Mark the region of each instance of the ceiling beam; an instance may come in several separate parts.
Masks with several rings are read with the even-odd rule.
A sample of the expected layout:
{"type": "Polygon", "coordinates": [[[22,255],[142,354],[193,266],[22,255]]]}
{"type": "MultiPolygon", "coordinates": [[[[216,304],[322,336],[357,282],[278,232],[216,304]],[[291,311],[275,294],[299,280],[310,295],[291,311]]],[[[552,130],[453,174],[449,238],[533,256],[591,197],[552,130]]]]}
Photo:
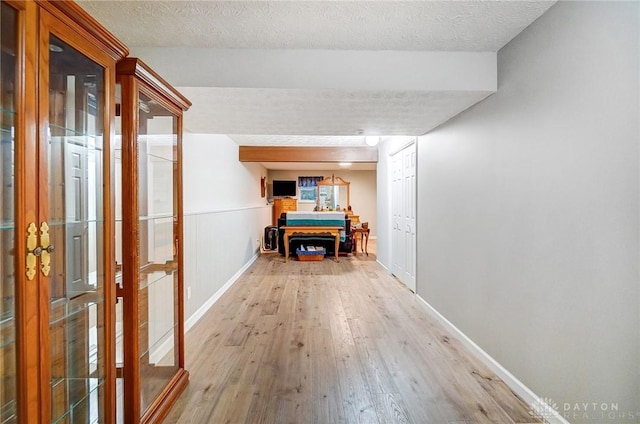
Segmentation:
{"type": "Polygon", "coordinates": [[[365,147],[341,147],[337,146],[325,147],[271,146],[239,146],[239,158],[240,162],[316,162],[337,163],[341,162],[364,163],[377,163],[378,159],[378,152],[377,148],[365,147]]]}

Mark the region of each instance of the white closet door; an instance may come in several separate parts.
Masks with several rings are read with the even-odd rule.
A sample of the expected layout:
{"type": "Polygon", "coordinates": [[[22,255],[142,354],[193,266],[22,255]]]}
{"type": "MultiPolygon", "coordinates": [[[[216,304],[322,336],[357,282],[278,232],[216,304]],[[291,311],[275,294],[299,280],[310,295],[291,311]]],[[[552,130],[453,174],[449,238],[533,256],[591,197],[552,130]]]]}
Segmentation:
{"type": "Polygon", "coordinates": [[[405,246],[402,242],[402,224],[403,214],[402,210],[404,202],[402,200],[403,191],[402,188],[402,156],[399,152],[391,157],[391,173],[392,221],[392,274],[399,278],[402,274],[402,266],[404,255],[404,250],[405,246]]]}
{"type": "Polygon", "coordinates": [[[392,273],[402,282],[415,292],[416,288],[416,203],[416,147],[415,141],[392,156],[392,226],[393,230],[392,245],[392,273]]]}

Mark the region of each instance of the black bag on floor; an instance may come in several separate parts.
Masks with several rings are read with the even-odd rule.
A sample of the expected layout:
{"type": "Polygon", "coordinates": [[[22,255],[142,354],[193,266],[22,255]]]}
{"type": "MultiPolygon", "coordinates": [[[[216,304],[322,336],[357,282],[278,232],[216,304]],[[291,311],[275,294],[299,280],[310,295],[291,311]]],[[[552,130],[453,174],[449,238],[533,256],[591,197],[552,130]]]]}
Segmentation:
{"type": "Polygon", "coordinates": [[[278,250],[278,230],[276,226],[266,226],[264,232],[264,247],[263,245],[264,250],[278,250]]]}

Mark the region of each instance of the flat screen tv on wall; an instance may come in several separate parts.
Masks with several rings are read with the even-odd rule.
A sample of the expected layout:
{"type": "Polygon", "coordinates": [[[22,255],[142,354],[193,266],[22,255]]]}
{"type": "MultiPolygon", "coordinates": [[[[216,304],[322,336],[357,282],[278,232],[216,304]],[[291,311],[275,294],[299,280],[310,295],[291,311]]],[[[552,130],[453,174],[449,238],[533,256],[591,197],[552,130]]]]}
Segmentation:
{"type": "Polygon", "coordinates": [[[296,190],[296,181],[284,180],[273,180],[272,185],[273,183],[273,197],[295,197],[297,193],[296,190]]]}

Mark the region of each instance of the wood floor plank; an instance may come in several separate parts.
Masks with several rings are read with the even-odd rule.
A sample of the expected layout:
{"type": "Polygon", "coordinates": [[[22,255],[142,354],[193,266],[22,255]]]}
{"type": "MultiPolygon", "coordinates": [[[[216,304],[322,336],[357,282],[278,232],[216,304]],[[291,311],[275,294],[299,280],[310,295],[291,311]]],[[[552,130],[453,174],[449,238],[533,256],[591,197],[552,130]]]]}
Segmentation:
{"type": "Polygon", "coordinates": [[[276,314],[294,314],[296,309],[297,297],[299,286],[299,280],[297,275],[290,275],[285,277],[286,278],[286,282],[284,286],[281,299],[277,309],[276,314]]]}
{"type": "Polygon", "coordinates": [[[312,344],[312,394],[313,410],[312,417],[314,423],[347,423],[344,412],[344,407],[336,370],[336,359],[330,331],[325,329],[315,329],[312,344]]]}
{"type": "Polygon", "coordinates": [[[356,346],[352,343],[338,343],[335,345],[337,366],[337,376],[341,393],[343,398],[343,406],[347,422],[352,423],[379,423],[383,424],[387,422],[386,420],[381,420],[376,410],[376,404],[366,381],[364,373],[356,346]]]}
{"type": "Polygon", "coordinates": [[[238,322],[234,327],[225,342],[225,346],[242,346],[245,342],[249,336],[253,329],[253,325],[245,322],[238,322]]]}
{"type": "Polygon", "coordinates": [[[286,343],[282,346],[283,350],[280,354],[287,358],[286,370],[278,380],[279,384],[278,397],[278,411],[276,422],[289,423],[305,422],[312,415],[312,378],[311,345],[309,329],[311,323],[305,322],[295,322],[293,326],[288,333],[286,343]]]}
{"type": "Polygon", "coordinates": [[[384,421],[380,422],[387,424],[406,424],[414,422],[410,417],[409,410],[402,396],[398,393],[389,393],[387,394],[378,394],[374,396],[375,407],[380,417],[383,417],[384,421]]]}
{"type": "Polygon", "coordinates": [[[276,279],[268,294],[266,299],[265,299],[261,314],[264,315],[274,315],[278,309],[283,295],[284,288],[286,285],[287,280],[276,279]]]}
{"type": "Polygon", "coordinates": [[[375,261],[375,240],[371,240],[369,256],[345,256],[339,264],[329,259],[319,262],[284,261],[280,255],[262,255],[186,334],[186,366],[190,373],[190,383],[166,419],[165,423],[267,423],[271,424],[382,423],[448,424],[453,423],[520,423],[540,422],[529,415],[529,407],[436,321],[408,289],[386,273],[375,261]]]}
{"type": "Polygon", "coordinates": [[[356,346],[362,367],[365,380],[369,389],[372,394],[391,393],[399,392],[391,373],[388,368],[385,360],[377,345],[376,340],[372,338],[364,338],[356,342],[356,346]]]}

